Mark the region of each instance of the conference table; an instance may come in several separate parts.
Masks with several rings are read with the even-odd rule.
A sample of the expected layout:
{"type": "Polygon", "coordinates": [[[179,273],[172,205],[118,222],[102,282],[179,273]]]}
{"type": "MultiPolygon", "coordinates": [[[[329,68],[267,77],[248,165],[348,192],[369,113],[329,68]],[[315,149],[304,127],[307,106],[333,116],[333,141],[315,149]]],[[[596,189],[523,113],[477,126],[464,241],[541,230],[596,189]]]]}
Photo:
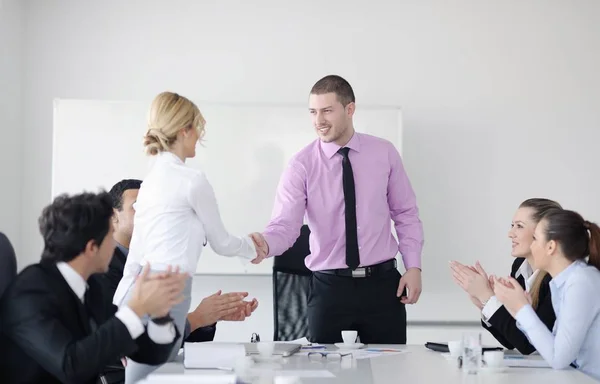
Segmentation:
{"type": "MultiPolygon", "coordinates": [[[[308,351],[302,351],[292,356],[265,363],[259,362],[254,364],[242,379],[235,380],[235,374],[231,372],[211,370],[185,369],[180,355],[178,361],[165,364],[149,376],[144,383],[228,383],[314,383],[350,383],[371,384],[404,383],[415,384],[419,383],[462,384],[474,383],[483,384],[531,384],[535,383],[554,384],[598,384],[598,381],[575,369],[555,370],[549,368],[509,367],[500,372],[492,372],[482,369],[476,374],[469,374],[459,369],[457,360],[451,358],[446,354],[429,350],[423,346],[413,345],[367,345],[368,349],[375,348],[402,350],[398,353],[393,351],[367,354],[366,350],[360,354],[335,359],[324,357],[307,356],[308,351]]],[[[540,359],[539,355],[523,357],[523,359],[540,359]]],[[[338,349],[333,346],[326,346],[327,350],[334,351],[338,349]]]]}

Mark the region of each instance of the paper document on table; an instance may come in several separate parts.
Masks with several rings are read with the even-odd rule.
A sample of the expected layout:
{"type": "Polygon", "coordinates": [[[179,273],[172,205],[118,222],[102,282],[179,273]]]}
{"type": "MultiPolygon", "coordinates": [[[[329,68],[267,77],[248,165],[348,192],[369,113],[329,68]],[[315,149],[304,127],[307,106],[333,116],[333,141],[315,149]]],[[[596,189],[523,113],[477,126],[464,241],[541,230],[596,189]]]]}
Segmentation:
{"type": "Polygon", "coordinates": [[[311,344],[309,340],[305,337],[302,338],[290,341],[275,341],[275,343],[289,343],[305,345],[309,345],[311,344]]]}
{"type": "Polygon", "coordinates": [[[319,352],[327,354],[334,354],[332,355],[340,354],[344,355],[348,354],[352,354],[353,358],[358,359],[365,359],[383,356],[390,356],[408,353],[408,350],[400,348],[372,348],[350,349],[346,349],[342,347],[336,350],[330,350],[319,352]]]}
{"type": "Polygon", "coordinates": [[[384,356],[393,356],[403,354],[409,352],[407,350],[397,349],[392,350],[390,349],[385,349],[379,350],[375,349],[371,350],[367,349],[365,350],[359,350],[353,352],[354,358],[358,360],[362,359],[366,359],[384,356]]]}
{"type": "Polygon", "coordinates": [[[202,343],[184,343],[184,367],[190,369],[210,369],[233,370],[237,362],[245,358],[246,354],[244,345],[233,343],[204,342],[202,343]]]}
{"type": "Polygon", "coordinates": [[[236,375],[229,374],[227,375],[205,375],[183,374],[154,374],[149,376],[145,379],[139,382],[139,384],[161,384],[184,383],[226,384],[236,384],[236,375]]]}
{"type": "Polygon", "coordinates": [[[506,366],[511,367],[520,367],[541,368],[550,368],[550,366],[545,360],[541,359],[520,358],[516,358],[512,357],[513,358],[505,358],[504,361],[506,366]]]}

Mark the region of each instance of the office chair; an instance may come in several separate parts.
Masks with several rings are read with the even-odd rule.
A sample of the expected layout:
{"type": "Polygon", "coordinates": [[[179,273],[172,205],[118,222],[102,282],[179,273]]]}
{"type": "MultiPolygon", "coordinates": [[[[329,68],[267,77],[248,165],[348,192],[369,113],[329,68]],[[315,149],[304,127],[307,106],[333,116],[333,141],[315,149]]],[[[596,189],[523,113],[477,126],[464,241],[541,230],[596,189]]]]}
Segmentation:
{"type": "Polygon", "coordinates": [[[306,337],[310,340],[307,311],[308,303],[308,295],[312,273],[305,265],[304,260],[310,253],[309,246],[309,239],[310,231],[307,225],[302,225],[301,234],[292,247],[281,255],[274,257],[273,272],[274,331],[273,341],[288,341],[306,337]]]}
{"type": "Polygon", "coordinates": [[[5,291],[6,290],[17,274],[17,268],[16,255],[13,247],[6,235],[0,232],[0,299],[5,291]]]}

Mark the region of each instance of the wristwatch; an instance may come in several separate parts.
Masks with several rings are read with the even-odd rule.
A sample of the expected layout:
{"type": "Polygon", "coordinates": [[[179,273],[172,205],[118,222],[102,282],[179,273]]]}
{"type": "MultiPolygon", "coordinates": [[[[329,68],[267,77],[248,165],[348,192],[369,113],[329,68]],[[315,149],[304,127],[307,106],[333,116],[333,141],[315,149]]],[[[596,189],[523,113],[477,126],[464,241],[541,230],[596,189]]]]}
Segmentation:
{"type": "Polygon", "coordinates": [[[151,321],[158,325],[164,325],[169,323],[173,321],[172,316],[171,318],[170,314],[167,314],[166,316],[154,318],[150,319],[153,320],[151,321]]]}

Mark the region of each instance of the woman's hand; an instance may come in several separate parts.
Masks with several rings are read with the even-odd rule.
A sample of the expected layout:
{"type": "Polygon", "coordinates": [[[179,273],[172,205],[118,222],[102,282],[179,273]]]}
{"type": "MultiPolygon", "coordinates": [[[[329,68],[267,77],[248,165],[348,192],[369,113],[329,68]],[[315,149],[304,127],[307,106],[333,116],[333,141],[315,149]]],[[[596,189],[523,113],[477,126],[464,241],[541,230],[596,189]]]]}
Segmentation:
{"type": "Polygon", "coordinates": [[[526,305],[531,304],[531,297],[526,293],[518,282],[513,278],[503,279],[505,278],[495,278],[494,287],[494,292],[497,298],[504,306],[511,315],[515,318],[518,311],[526,305]]]}
{"type": "MultiPolygon", "coordinates": [[[[490,285],[489,279],[485,271],[478,262],[477,262],[475,267],[466,266],[456,261],[451,261],[450,264],[453,279],[462,289],[479,302],[478,308],[484,302],[488,301],[494,294],[494,292],[490,285]]],[[[477,302],[472,300],[475,304],[477,302]]]]}

